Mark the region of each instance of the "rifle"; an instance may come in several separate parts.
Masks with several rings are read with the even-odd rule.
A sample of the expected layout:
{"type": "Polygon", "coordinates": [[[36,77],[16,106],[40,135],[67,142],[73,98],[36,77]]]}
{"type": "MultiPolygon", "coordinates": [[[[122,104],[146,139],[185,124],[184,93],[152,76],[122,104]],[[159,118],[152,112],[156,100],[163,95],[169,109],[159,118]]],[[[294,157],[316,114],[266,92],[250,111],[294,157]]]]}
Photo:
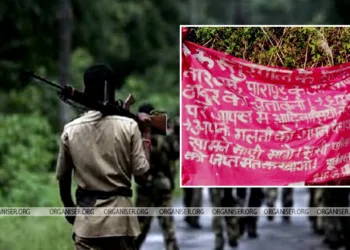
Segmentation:
{"type": "MultiPolygon", "coordinates": [[[[25,71],[23,76],[27,79],[33,79],[47,84],[57,89],[58,90],[57,94],[62,101],[72,105],[72,102],[76,103],[83,106],[88,109],[101,111],[100,112],[105,115],[115,115],[124,116],[135,120],[139,124],[139,128],[142,129],[142,125],[137,115],[134,114],[129,111],[130,106],[135,102],[134,97],[130,94],[125,102],[114,102],[112,103],[107,101],[103,102],[89,98],[85,94],[70,86],[69,85],[61,86],[29,71],[25,71]]],[[[150,115],[152,133],[160,135],[167,135],[167,115],[162,113],[158,113],[160,114],[150,115]]]]}
{"type": "Polygon", "coordinates": [[[124,102],[123,107],[125,109],[129,111],[130,110],[130,106],[135,103],[135,100],[132,94],[129,94],[129,95],[124,102]]]}

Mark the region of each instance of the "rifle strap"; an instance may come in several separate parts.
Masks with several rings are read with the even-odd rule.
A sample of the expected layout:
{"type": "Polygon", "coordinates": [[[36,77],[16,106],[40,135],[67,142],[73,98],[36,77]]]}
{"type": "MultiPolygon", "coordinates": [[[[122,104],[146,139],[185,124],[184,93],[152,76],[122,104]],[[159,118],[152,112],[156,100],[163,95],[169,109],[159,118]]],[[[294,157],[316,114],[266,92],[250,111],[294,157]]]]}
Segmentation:
{"type": "Polygon", "coordinates": [[[150,113],[150,115],[155,115],[166,114],[166,112],[157,110],[152,110],[150,113]]]}

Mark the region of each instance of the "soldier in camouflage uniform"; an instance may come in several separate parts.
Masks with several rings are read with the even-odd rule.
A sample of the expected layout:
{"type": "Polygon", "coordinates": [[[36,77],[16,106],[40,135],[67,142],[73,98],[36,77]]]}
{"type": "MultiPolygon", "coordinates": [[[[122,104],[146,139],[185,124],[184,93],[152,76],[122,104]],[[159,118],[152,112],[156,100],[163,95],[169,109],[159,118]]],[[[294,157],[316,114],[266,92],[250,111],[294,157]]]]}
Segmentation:
{"type": "MultiPolygon", "coordinates": [[[[213,216],[212,227],[213,225],[213,230],[215,234],[215,250],[224,250],[224,231],[222,221],[224,218],[226,225],[228,240],[230,246],[233,247],[239,246],[237,241],[240,233],[239,231],[238,218],[234,216],[213,216]]],[[[210,195],[210,199],[213,207],[236,207],[237,203],[232,193],[233,188],[209,188],[210,195]]]]}
{"type": "MultiPolygon", "coordinates": [[[[282,188],[282,206],[285,207],[292,207],[293,205],[293,188],[284,188],[286,187],[282,188]]],[[[268,188],[265,190],[266,196],[266,205],[271,208],[275,207],[275,201],[276,203],[278,192],[277,194],[278,190],[277,188],[268,188]]],[[[286,215],[288,216],[283,216],[283,221],[285,222],[289,222],[290,220],[290,216],[286,215]]],[[[268,220],[272,221],[275,218],[272,216],[268,216],[268,220]]]]}
{"type": "MultiPolygon", "coordinates": [[[[344,245],[346,250],[350,250],[350,238],[347,236],[350,231],[350,218],[342,216],[342,217],[331,216],[327,217],[328,216],[324,217],[324,228],[325,242],[332,250],[336,250],[340,248],[340,247],[344,245]]],[[[324,207],[349,207],[349,188],[324,188],[323,192],[324,200],[324,207]]]]}
{"type": "MultiPolygon", "coordinates": [[[[239,221],[240,233],[241,237],[244,233],[245,229],[247,229],[248,237],[252,239],[258,237],[257,228],[258,216],[250,216],[246,217],[239,217],[239,221]]],[[[250,193],[248,203],[248,207],[260,207],[264,198],[264,193],[262,188],[250,188],[250,193]]],[[[240,207],[244,207],[245,206],[245,202],[247,198],[247,193],[248,189],[246,188],[237,188],[237,192],[238,202],[240,207]]]]}
{"type": "MultiPolygon", "coordinates": [[[[152,137],[151,162],[151,167],[150,171],[152,178],[147,187],[137,187],[137,194],[136,207],[172,207],[172,195],[175,185],[175,171],[173,162],[179,157],[178,135],[175,132],[165,137],[154,135],[152,137]]],[[[166,250],[179,250],[176,238],[174,220],[172,216],[159,216],[158,219],[164,235],[166,250]]],[[[146,237],[151,225],[153,216],[140,216],[139,220],[141,232],[136,241],[139,250],[146,237]]],[[[146,104],[142,106],[138,109],[145,113],[149,113],[154,109],[152,105],[146,104]]]]}

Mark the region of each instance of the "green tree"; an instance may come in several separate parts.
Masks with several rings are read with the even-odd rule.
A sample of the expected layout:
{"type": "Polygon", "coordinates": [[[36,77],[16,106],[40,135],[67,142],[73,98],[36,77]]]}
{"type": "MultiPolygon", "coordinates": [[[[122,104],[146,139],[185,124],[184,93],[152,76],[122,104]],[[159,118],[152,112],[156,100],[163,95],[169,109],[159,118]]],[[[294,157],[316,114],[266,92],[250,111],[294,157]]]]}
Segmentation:
{"type": "Polygon", "coordinates": [[[0,115],[1,122],[0,125],[0,198],[6,199],[9,203],[18,205],[29,206],[34,206],[41,203],[42,197],[46,193],[45,189],[49,186],[51,178],[49,174],[50,168],[54,163],[55,155],[58,145],[50,126],[46,119],[36,115],[16,115],[0,115]]]}

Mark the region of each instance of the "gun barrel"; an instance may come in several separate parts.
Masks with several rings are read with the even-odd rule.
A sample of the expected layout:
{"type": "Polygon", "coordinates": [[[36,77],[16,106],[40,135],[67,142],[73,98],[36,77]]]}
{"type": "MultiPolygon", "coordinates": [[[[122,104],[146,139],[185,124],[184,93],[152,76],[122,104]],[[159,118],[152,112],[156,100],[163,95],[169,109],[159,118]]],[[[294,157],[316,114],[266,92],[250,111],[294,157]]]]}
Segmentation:
{"type": "Polygon", "coordinates": [[[32,72],[28,71],[25,72],[32,78],[38,80],[42,82],[44,82],[60,90],[61,90],[65,89],[61,86],[44,78],[39,76],[32,72]]]}
{"type": "MultiPolygon", "coordinates": [[[[64,101],[69,100],[84,106],[90,109],[98,110],[106,115],[118,115],[128,117],[135,120],[135,121],[140,122],[137,115],[134,114],[129,111],[129,107],[135,100],[133,96],[129,95],[126,101],[127,107],[122,108],[115,104],[107,102],[102,102],[97,100],[93,100],[89,98],[81,92],[69,86],[62,86],[37,75],[29,70],[25,72],[25,77],[32,78],[41,82],[43,82],[59,90],[59,97],[64,101]]],[[[153,115],[151,118],[152,128],[152,132],[162,135],[166,135],[167,121],[166,115],[153,115]]]]}

